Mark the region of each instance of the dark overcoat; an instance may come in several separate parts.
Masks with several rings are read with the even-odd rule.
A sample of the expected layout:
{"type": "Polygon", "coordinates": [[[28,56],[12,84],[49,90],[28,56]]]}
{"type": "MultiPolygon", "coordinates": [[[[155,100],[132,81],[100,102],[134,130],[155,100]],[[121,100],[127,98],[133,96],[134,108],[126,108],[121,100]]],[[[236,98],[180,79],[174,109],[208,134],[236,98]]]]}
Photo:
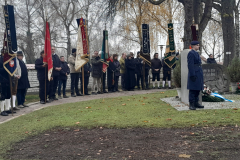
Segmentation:
{"type": "Polygon", "coordinates": [[[55,68],[60,67],[61,67],[61,62],[59,56],[57,54],[53,54],[52,56],[53,66],[53,72],[52,73],[54,77],[56,76],[60,76],[60,71],[55,70],[55,68]]]}
{"type": "Polygon", "coordinates": [[[70,70],[70,69],[67,63],[68,62],[61,62],[61,66],[62,70],[61,68],[60,73],[59,79],[62,80],[67,80],[67,76],[68,74],[69,76],[70,70]],[[67,75],[65,74],[67,73],[67,75]]]}
{"type": "Polygon", "coordinates": [[[192,90],[203,90],[203,71],[201,65],[201,59],[198,52],[191,50],[188,54],[187,58],[188,64],[188,82],[187,89],[192,90]]]}
{"type": "Polygon", "coordinates": [[[116,67],[112,61],[109,61],[109,65],[107,69],[107,78],[108,88],[112,87],[114,85],[113,82],[114,78],[113,77],[114,72],[115,74],[116,68],[116,67]]]}
{"type": "Polygon", "coordinates": [[[103,64],[100,57],[99,56],[95,57],[95,56],[91,59],[92,67],[92,77],[95,78],[101,78],[102,76],[102,70],[103,64]]]}
{"type": "Polygon", "coordinates": [[[43,58],[41,57],[37,59],[36,58],[35,64],[35,68],[37,71],[37,77],[39,81],[44,80],[45,80],[46,74],[46,67],[41,66],[43,65],[43,58]]]}
{"type": "Polygon", "coordinates": [[[136,85],[135,70],[135,60],[133,59],[127,59],[125,60],[126,74],[126,81],[125,79],[126,89],[129,90],[134,89],[135,85],[136,85]]]}
{"type": "Polygon", "coordinates": [[[135,73],[138,75],[143,75],[143,68],[142,59],[140,58],[136,58],[134,59],[135,63],[135,73]]]}
{"type": "Polygon", "coordinates": [[[19,80],[18,81],[18,89],[25,89],[30,88],[30,86],[28,76],[28,72],[27,68],[25,64],[22,60],[19,60],[19,64],[21,68],[21,76],[19,80]]]}
{"type": "MultiPolygon", "coordinates": [[[[84,66],[84,77],[89,77],[91,72],[92,72],[92,68],[89,62],[87,62],[84,66]]],[[[81,69],[81,74],[80,72],[79,77],[82,77],[82,67],[81,69]]]]}
{"type": "Polygon", "coordinates": [[[217,63],[215,59],[216,58],[208,58],[207,61],[208,64],[216,64],[217,63]]]}
{"type": "Polygon", "coordinates": [[[7,72],[4,68],[3,65],[3,56],[0,55],[0,83],[5,83],[9,84],[9,76],[7,72]]]}
{"type": "Polygon", "coordinates": [[[120,75],[120,62],[118,60],[114,60],[116,61],[113,61],[114,67],[115,65],[116,70],[114,74],[115,77],[119,77],[120,75]]]}

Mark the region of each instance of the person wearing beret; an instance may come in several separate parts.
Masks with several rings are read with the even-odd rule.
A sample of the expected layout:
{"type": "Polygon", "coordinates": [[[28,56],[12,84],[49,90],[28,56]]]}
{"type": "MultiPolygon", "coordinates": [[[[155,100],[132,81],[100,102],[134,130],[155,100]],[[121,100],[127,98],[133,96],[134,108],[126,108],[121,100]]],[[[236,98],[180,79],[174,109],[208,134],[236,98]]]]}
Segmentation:
{"type": "Polygon", "coordinates": [[[30,88],[30,86],[28,76],[28,71],[26,66],[24,62],[23,61],[23,55],[22,51],[18,51],[17,53],[17,57],[19,61],[19,65],[21,68],[21,76],[19,80],[18,78],[18,82],[17,95],[18,107],[21,108],[28,107],[28,106],[24,104],[25,100],[26,93],[28,88],[30,88]]]}
{"type": "Polygon", "coordinates": [[[189,91],[189,109],[192,110],[196,110],[196,108],[204,108],[204,106],[200,105],[198,101],[199,101],[199,97],[198,99],[200,93],[203,89],[203,71],[201,65],[202,64],[201,59],[198,52],[197,51],[199,50],[200,46],[198,41],[192,41],[191,43],[192,49],[188,54],[187,58],[188,66],[188,81],[187,88],[189,91]]]}

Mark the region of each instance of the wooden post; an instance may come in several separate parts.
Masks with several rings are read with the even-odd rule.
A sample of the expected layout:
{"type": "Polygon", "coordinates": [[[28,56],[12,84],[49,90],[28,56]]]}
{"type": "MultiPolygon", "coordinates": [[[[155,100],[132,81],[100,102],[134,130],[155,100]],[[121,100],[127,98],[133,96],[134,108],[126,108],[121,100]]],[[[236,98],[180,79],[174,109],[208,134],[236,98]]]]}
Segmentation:
{"type": "Polygon", "coordinates": [[[10,85],[10,89],[11,97],[11,107],[12,117],[13,115],[13,101],[12,88],[12,78],[9,74],[10,85]]]}
{"type": "Polygon", "coordinates": [[[84,65],[82,68],[82,81],[83,91],[83,95],[85,95],[84,84],[84,65]]]}
{"type": "Polygon", "coordinates": [[[145,76],[145,62],[144,60],[143,69],[143,86],[144,88],[142,89],[146,89],[145,76]]]}

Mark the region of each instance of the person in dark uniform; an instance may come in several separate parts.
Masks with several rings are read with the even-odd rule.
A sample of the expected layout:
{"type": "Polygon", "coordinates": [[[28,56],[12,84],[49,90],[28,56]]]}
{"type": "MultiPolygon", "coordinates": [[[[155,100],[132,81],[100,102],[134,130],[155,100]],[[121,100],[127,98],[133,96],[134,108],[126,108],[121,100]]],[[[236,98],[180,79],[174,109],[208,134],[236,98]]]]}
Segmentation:
{"type": "MultiPolygon", "coordinates": [[[[7,72],[4,68],[3,65],[4,59],[2,54],[1,54],[0,59],[0,76],[1,90],[0,103],[1,115],[3,116],[7,116],[11,113],[10,108],[10,102],[11,94],[10,89],[9,76],[7,72]]],[[[0,52],[2,53],[2,51],[0,52]]]]}
{"type": "Polygon", "coordinates": [[[120,70],[121,66],[120,68],[120,62],[118,60],[118,56],[119,55],[115,54],[113,56],[113,63],[116,69],[114,73],[114,91],[119,92],[118,87],[119,77],[121,74],[120,75],[120,70]]]}
{"type": "MultiPolygon", "coordinates": [[[[89,62],[87,62],[84,66],[84,95],[90,95],[88,92],[88,88],[90,73],[92,72],[92,68],[89,62]]],[[[82,79],[83,81],[82,76],[82,67],[81,69],[80,77],[81,85],[81,92],[83,95],[83,83],[82,79]]]]}
{"type": "MultiPolygon", "coordinates": [[[[162,87],[165,88],[166,81],[168,78],[168,88],[171,89],[171,69],[164,61],[164,57],[162,61],[163,73],[163,78],[162,87]]],[[[171,68],[175,68],[176,64],[175,65],[171,68]]]]}
{"type": "MultiPolygon", "coordinates": [[[[41,104],[45,104],[45,78],[46,80],[46,92],[50,99],[49,91],[50,93],[49,88],[49,81],[46,75],[46,70],[47,64],[45,64],[43,63],[44,51],[43,51],[39,54],[41,54],[41,57],[36,60],[35,63],[35,68],[37,71],[37,77],[39,81],[39,94],[40,102],[41,104]]],[[[51,99],[48,101],[46,102],[50,102],[52,101],[51,99]]]]}
{"type": "Polygon", "coordinates": [[[133,59],[135,60],[136,69],[135,67],[135,73],[137,77],[136,86],[137,84],[138,90],[140,90],[140,81],[141,79],[141,83],[142,89],[144,89],[143,78],[143,68],[142,59],[140,57],[140,52],[137,52],[137,58],[133,59]]]}
{"type": "Polygon", "coordinates": [[[144,67],[145,65],[144,76],[145,74],[144,79],[146,87],[146,88],[144,89],[149,90],[149,80],[148,82],[149,78],[149,71],[151,67],[143,60],[142,62],[143,64],[144,67]]]}
{"type": "Polygon", "coordinates": [[[56,92],[58,85],[59,80],[60,72],[62,68],[61,67],[61,62],[59,57],[55,52],[55,48],[54,46],[50,49],[52,49],[52,53],[53,69],[52,73],[53,77],[53,79],[54,80],[50,81],[50,99],[55,100],[59,100],[56,97],[56,92]]]}
{"type": "Polygon", "coordinates": [[[153,88],[154,90],[155,88],[155,79],[157,76],[158,89],[160,89],[160,71],[162,67],[162,65],[161,61],[158,57],[158,53],[156,53],[155,52],[154,57],[151,61],[152,76],[153,88]]]}
{"type": "Polygon", "coordinates": [[[114,76],[115,78],[114,74],[115,76],[116,67],[113,62],[113,56],[111,53],[109,56],[110,58],[109,57],[110,62],[109,60],[109,65],[107,69],[107,77],[108,89],[108,93],[110,93],[115,92],[114,83],[114,76]]]}
{"type": "Polygon", "coordinates": [[[17,57],[19,61],[19,64],[21,68],[21,76],[19,80],[18,81],[17,96],[18,106],[19,108],[28,107],[28,106],[24,104],[25,100],[26,93],[28,88],[30,88],[30,86],[28,76],[28,71],[26,66],[24,62],[23,61],[23,55],[22,51],[18,51],[17,53],[17,57]]]}
{"type": "Polygon", "coordinates": [[[215,59],[212,54],[210,54],[208,60],[207,58],[207,63],[210,64],[217,64],[217,63],[215,59]]]}
{"type": "Polygon", "coordinates": [[[201,59],[198,52],[200,46],[198,41],[192,41],[191,43],[192,49],[188,54],[187,58],[188,64],[188,81],[187,88],[189,91],[189,109],[192,110],[196,110],[196,108],[204,108],[204,106],[200,105],[198,101],[199,101],[199,94],[203,89],[204,84],[203,83],[203,71],[201,65],[202,64],[201,59]]]}
{"type": "Polygon", "coordinates": [[[125,86],[128,91],[134,91],[135,85],[136,85],[135,70],[135,65],[134,56],[133,58],[131,54],[129,54],[128,56],[127,54],[127,59],[125,61],[126,73],[126,77],[125,86]]]}
{"type": "Polygon", "coordinates": [[[60,58],[61,64],[61,68],[62,68],[60,72],[59,80],[58,93],[58,98],[61,99],[62,99],[61,94],[61,89],[63,85],[63,98],[70,98],[67,96],[66,95],[65,89],[66,90],[67,79],[70,72],[70,68],[69,68],[67,63],[64,58],[64,56],[61,56],[60,58]]]}

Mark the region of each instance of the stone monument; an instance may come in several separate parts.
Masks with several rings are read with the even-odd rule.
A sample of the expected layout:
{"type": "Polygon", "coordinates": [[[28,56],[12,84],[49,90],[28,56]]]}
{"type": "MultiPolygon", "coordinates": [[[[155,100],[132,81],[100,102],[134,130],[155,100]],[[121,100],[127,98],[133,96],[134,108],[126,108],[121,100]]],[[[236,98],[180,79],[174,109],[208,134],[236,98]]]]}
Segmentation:
{"type": "Polygon", "coordinates": [[[229,90],[230,80],[226,70],[226,67],[222,65],[218,64],[204,64],[203,66],[202,64],[203,72],[204,82],[212,91],[216,92],[216,91],[221,94],[225,92],[229,92],[229,90]]]}

